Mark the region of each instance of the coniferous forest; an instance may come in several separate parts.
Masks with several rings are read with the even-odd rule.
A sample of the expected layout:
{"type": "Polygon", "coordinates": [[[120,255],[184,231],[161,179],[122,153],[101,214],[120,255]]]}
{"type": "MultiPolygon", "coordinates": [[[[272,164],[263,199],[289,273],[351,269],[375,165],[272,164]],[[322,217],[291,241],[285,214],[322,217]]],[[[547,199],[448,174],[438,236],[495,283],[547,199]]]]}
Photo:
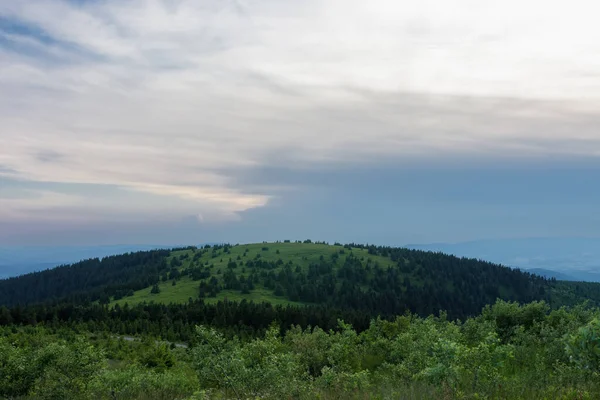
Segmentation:
{"type": "Polygon", "coordinates": [[[146,399],[294,398],[300,399],[391,398],[428,399],[532,398],[565,399],[600,398],[600,284],[556,281],[480,260],[461,258],[438,253],[368,245],[315,243],[309,240],[245,245],[220,245],[140,252],[89,260],[0,281],[0,398],[146,399]]]}

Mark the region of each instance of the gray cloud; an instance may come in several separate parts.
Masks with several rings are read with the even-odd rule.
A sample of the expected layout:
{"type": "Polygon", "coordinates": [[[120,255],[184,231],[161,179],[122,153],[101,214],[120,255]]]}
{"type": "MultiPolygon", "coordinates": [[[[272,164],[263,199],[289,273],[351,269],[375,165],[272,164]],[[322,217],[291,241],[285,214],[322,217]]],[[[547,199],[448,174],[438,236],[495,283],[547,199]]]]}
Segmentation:
{"type": "MultiPolygon", "coordinates": [[[[131,213],[138,220],[166,214],[170,220],[202,214],[204,221],[238,221],[294,201],[304,189],[331,206],[323,196],[353,195],[351,181],[393,197],[400,196],[384,183],[388,181],[434,197],[449,196],[450,189],[421,167],[427,165],[442,176],[449,165],[462,167],[465,181],[449,179],[465,191],[469,181],[479,179],[463,170],[489,163],[509,164],[572,165],[575,158],[595,159],[600,153],[600,81],[596,74],[600,47],[593,1],[578,0],[568,9],[537,0],[524,5],[518,1],[436,4],[434,13],[427,4],[378,0],[373,2],[326,0],[289,3],[275,1],[221,2],[206,1],[72,2],[34,0],[0,3],[0,17],[16,23],[0,26],[0,40],[9,44],[0,49],[0,91],[9,95],[0,97],[0,173],[31,182],[34,198],[25,203],[5,202],[0,218],[25,221],[55,216],[81,222],[88,215],[113,221],[131,213]],[[437,192],[418,183],[418,179],[442,186],[437,192]],[[418,171],[417,183],[410,180],[412,170],[418,171]]],[[[489,189],[487,199],[515,200],[489,189]]],[[[525,182],[504,188],[524,189],[525,182]]]]}
{"type": "Polygon", "coordinates": [[[34,155],[35,159],[43,163],[55,163],[63,161],[66,157],[65,155],[51,150],[44,150],[38,152],[34,155]]]}
{"type": "Polygon", "coordinates": [[[17,171],[11,168],[6,166],[0,165],[0,174],[15,174],[17,171]]]}

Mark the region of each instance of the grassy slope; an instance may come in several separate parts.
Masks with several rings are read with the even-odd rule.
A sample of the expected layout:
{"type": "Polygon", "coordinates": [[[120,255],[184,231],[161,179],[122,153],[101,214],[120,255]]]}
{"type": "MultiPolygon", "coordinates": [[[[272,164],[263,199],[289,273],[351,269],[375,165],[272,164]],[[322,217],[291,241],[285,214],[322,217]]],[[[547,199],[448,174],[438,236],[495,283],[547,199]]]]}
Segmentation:
{"type": "MultiPolygon", "coordinates": [[[[235,262],[239,255],[242,261],[255,259],[258,254],[261,259],[268,261],[276,261],[280,259],[285,263],[290,260],[295,264],[307,269],[311,263],[318,262],[321,256],[328,259],[335,253],[340,251],[343,247],[339,246],[309,243],[263,243],[257,244],[238,245],[230,247],[230,254],[224,254],[222,249],[217,253],[217,257],[213,258],[210,251],[202,256],[196,263],[204,264],[207,262],[214,265],[213,274],[218,271],[225,272],[230,258],[235,262]],[[267,252],[261,249],[268,247],[267,252]],[[244,256],[246,249],[248,253],[244,256]]],[[[177,285],[173,286],[171,281],[161,282],[159,286],[161,290],[159,294],[150,294],[151,288],[146,288],[135,292],[133,297],[127,297],[110,303],[124,305],[127,301],[130,305],[153,301],[159,303],[186,303],[190,297],[194,299],[198,298],[198,291],[199,281],[193,281],[187,276],[177,281],[177,285]]],[[[230,300],[252,300],[256,302],[268,301],[274,304],[301,304],[290,301],[283,297],[277,297],[269,290],[258,286],[249,294],[243,295],[238,291],[223,290],[214,298],[206,298],[205,302],[215,302],[226,298],[230,300]]],[[[385,257],[369,255],[366,249],[351,249],[354,255],[365,258],[365,263],[369,260],[373,263],[378,263],[382,266],[388,266],[392,264],[391,260],[385,257]]],[[[189,257],[183,261],[183,265],[180,270],[188,267],[193,260],[194,253],[190,250],[173,252],[170,258],[179,257],[188,253],[189,257]]],[[[249,275],[242,272],[243,267],[239,266],[234,270],[237,275],[249,275]]],[[[345,255],[341,255],[338,264],[343,263],[345,255]]]]}
{"type": "MultiPolygon", "coordinates": [[[[202,255],[200,259],[195,261],[195,265],[214,265],[211,269],[212,275],[221,280],[222,275],[227,269],[227,265],[230,259],[239,263],[249,260],[254,260],[259,254],[261,259],[274,262],[280,259],[285,263],[291,260],[294,266],[298,265],[302,268],[306,268],[312,263],[318,262],[321,256],[329,260],[334,253],[338,253],[344,248],[340,246],[310,243],[259,243],[253,244],[231,246],[229,254],[225,254],[223,249],[218,250],[216,257],[212,257],[212,249],[202,255]],[[268,247],[267,252],[262,249],[268,247]],[[238,255],[242,260],[237,260],[238,255]]],[[[170,303],[186,303],[190,298],[197,299],[200,281],[194,281],[187,276],[179,279],[176,285],[172,286],[172,281],[160,282],[159,286],[161,290],[159,294],[150,294],[150,287],[135,292],[133,296],[110,302],[112,305],[128,303],[132,305],[143,302],[170,303]]],[[[600,285],[572,282],[562,282],[558,281],[550,289],[554,297],[551,302],[553,306],[578,304],[587,298],[597,301],[599,296],[589,294],[597,291],[600,285]]],[[[215,302],[226,299],[239,301],[243,299],[259,302],[267,301],[276,304],[303,304],[297,302],[293,302],[282,296],[275,296],[272,290],[257,285],[249,294],[242,294],[236,290],[223,290],[214,298],[205,298],[205,302],[215,302]]],[[[368,262],[377,263],[384,268],[394,264],[389,258],[371,255],[364,249],[353,248],[352,250],[344,249],[345,254],[339,256],[337,265],[342,265],[346,256],[351,253],[358,257],[363,259],[363,266],[368,262]]],[[[171,253],[168,261],[173,258],[188,255],[179,270],[187,268],[193,262],[194,254],[192,250],[182,250],[171,253]]],[[[414,275],[409,275],[412,286],[421,286],[424,282],[418,277],[414,275]]],[[[512,288],[508,287],[500,287],[501,296],[505,298],[511,294],[512,288]]],[[[249,271],[244,272],[243,266],[239,266],[234,270],[237,276],[247,276],[249,271]]],[[[446,282],[447,288],[452,292],[456,291],[452,282],[446,282]]]]}

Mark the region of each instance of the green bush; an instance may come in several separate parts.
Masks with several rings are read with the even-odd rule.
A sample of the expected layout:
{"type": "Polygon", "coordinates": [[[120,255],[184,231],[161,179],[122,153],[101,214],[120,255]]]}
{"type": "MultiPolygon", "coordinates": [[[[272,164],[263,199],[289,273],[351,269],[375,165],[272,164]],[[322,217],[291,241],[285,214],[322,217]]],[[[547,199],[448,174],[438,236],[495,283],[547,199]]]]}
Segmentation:
{"type": "Polygon", "coordinates": [[[600,373],[600,319],[596,318],[584,326],[578,329],[576,333],[570,336],[566,346],[567,352],[574,363],[586,370],[592,372],[600,373]]]}
{"type": "Polygon", "coordinates": [[[58,341],[37,347],[19,347],[9,343],[6,339],[0,339],[0,395],[9,398],[31,395],[35,398],[46,399],[86,398],[89,394],[89,383],[96,374],[101,373],[106,366],[103,352],[92,346],[82,338],[78,338],[72,342],[58,341]]]}
{"type": "Polygon", "coordinates": [[[112,400],[131,399],[180,399],[190,396],[198,387],[197,377],[191,371],[174,369],[162,372],[146,369],[139,366],[132,365],[124,368],[105,371],[94,379],[89,387],[93,399],[108,399],[112,400]]]}
{"type": "Polygon", "coordinates": [[[252,339],[228,338],[214,328],[199,326],[190,349],[174,349],[151,338],[138,342],[117,340],[109,334],[77,335],[82,325],[73,324],[72,329],[52,331],[41,328],[11,326],[0,330],[0,398],[141,400],[160,399],[396,399],[554,399],[567,400],[600,398],[600,311],[583,307],[550,311],[544,303],[522,304],[499,302],[485,308],[481,315],[462,322],[448,320],[444,314],[423,318],[408,314],[389,321],[380,318],[372,321],[368,329],[360,333],[340,320],[336,331],[325,331],[317,327],[304,329],[294,326],[282,335],[274,324],[262,337],[252,339]]]}

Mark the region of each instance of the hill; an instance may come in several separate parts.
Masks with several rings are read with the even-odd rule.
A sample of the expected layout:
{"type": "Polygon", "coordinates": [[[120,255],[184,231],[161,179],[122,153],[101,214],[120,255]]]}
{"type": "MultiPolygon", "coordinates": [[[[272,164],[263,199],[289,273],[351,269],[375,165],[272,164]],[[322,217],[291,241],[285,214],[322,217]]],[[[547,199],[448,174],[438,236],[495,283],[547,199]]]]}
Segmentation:
{"type": "Polygon", "coordinates": [[[114,306],[133,305],[145,302],[184,304],[199,299],[208,304],[225,300],[267,302],[276,305],[323,305],[340,309],[358,310],[369,315],[394,315],[410,311],[425,316],[445,309],[451,318],[461,318],[478,313],[485,306],[499,299],[523,302],[546,300],[552,305],[573,304],[588,300],[597,305],[600,301],[600,285],[561,282],[483,261],[418,250],[360,245],[331,245],[306,241],[195,247],[141,252],[90,260],[49,270],[0,281],[0,305],[9,306],[66,301],[76,304],[100,303],[114,306]]]}

